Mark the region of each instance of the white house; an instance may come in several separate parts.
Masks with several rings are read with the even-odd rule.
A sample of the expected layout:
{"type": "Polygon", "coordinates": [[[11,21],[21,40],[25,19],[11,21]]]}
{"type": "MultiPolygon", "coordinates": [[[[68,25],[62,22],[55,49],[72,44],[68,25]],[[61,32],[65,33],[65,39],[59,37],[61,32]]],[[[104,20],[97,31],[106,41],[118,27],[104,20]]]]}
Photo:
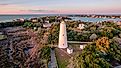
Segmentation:
{"type": "Polygon", "coordinates": [[[49,23],[44,23],[43,26],[44,27],[46,28],[51,27],[51,24],[49,23]]]}
{"type": "Polygon", "coordinates": [[[23,18],[19,18],[21,19],[16,19],[12,21],[19,22],[24,22],[26,20],[23,18]]]}
{"type": "Polygon", "coordinates": [[[44,22],[46,23],[51,23],[48,21],[48,20],[44,22]]]}
{"type": "Polygon", "coordinates": [[[22,22],[24,22],[26,20],[23,18],[18,19],[22,22]]]}
{"type": "Polygon", "coordinates": [[[67,52],[68,54],[72,54],[73,53],[73,49],[71,48],[67,48],[67,52]]]}
{"type": "Polygon", "coordinates": [[[34,27],[34,30],[37,30],[37,27],[34,27]]]}
{"type": "Polygon", "coordinates": [[[80,49],[84,49],[86,45],[80,45],[80,49]]]}
{"type": "Polygon", "coordinates": [[[35,23],[39,21],[37,19],[33,19],[32,22],[35,23]]]}
{"type": "Polygon", "coordinates": [[[76,28],[83,29],[84,29],[84,26],[86,26],[82,23],[78,25],[80,26],[76,28]]]}

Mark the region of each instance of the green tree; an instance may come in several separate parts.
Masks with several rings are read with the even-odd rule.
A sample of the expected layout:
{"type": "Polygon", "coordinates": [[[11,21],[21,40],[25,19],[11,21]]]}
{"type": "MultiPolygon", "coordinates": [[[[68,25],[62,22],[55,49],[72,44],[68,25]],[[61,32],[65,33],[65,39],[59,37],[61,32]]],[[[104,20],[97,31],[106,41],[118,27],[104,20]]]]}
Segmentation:
{"type": "MultiPolygon", "coordinates": [[[[75,59],[75,63],[78,64],[76,66],[80,68],[113,68],[113,65],[117,65],[117,62],[120,66],[121,62],[121,50],[118,44],[112,40],[110,44],[108,46],[109,46],[108,49],[106,47],[107,50],[106,51],[102,51],[99,46],[102,45],[104,45],[106,43],[108,43],[104,41],[109,39],[103,39],[105,40],[98,39],[100,40],[96,41],[100,43],[100,45],[95,44],[97,43],[90,44],[92,45],[87,45],[82,51],[82,53],[77,55],[75,59]],[[116,63],[114,63],[115,60],[116,63]],[[103,41],[101,42],[98,41],[103,41]]],[[[106,46],[108,45],[105,45],[106,46]]],[[[105,47],[104,48],[105,50],[105,47]]]]}
{"type": "Polygon", "coordinates": [[[48,42],[49,44],[53,44],[58,43],[59,35],[59,31],[60,27],[59,29],[59,24],[54,24],[56,25],[52,25],[51,30],[50,28],[49,33],[50,33],[48,37],[48,42]]]}

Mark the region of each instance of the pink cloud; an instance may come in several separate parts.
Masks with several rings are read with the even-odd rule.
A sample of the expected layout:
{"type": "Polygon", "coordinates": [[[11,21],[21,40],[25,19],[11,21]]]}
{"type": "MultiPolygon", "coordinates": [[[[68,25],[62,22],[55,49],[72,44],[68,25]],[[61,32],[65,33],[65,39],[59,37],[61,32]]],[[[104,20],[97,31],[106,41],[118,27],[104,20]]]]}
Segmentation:
{"type": "Polygon", "coordinates": [[[58,9],[60,8],[54,9],[51,8],[51,9],[47,7],[43,6],[25,6],[21,5],[23,6],[18,5],[14,5],[10,4],[12,5],[2,4],[0,6],[1,7],[0,10],[0,14],[55,14],[53,13],[58,14],[56,13],[61,14],[67,14],[71,13],[69,14],[83,13],[121,13],[121,8],[111,7],[112,8],[107,7],[101,8],[81,8],[77,9],[71,8],[67,9],[69,8],[65,9],[64,8],[62,9],[58,9]]]}

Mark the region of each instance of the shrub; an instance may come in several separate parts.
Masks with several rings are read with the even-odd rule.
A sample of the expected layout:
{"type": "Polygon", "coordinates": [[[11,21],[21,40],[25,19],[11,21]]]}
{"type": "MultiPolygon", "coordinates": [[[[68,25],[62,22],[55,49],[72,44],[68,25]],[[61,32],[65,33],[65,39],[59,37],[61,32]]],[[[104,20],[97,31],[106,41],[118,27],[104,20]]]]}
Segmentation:
{"type": "Polygon", "coordinates": [[[50,47],[46,46],[45,46],[39,50],[39,57],[42,59],[46,59],[49,63],[50,57],[50,47]]]}

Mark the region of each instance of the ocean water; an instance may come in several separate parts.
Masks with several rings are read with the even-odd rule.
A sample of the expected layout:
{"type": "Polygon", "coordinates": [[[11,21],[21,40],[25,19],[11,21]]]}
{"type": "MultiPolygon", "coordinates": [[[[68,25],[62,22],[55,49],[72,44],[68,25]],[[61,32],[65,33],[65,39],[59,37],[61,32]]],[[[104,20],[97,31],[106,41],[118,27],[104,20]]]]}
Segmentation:
{"type": "Polygon", "coordinates": [[[81,17],[69,17],[72,18],[74,20],[80,20],[86,22],[95,22],[104,21],[108,21],[106,20],[110,21],[110,20],[115,22],[120,21],[121,21],[121,19],[119,18],[114,19],[110,18],[93,18],[81,17]]]}
{"type": "MultiPolygon", "coordinates": [[[[30,15],[0,15],[0,22],[7,22],[12,21],[16,19],[22,18],[26,19],[38,17],[47,16],[59,16],[59,14],[34,14],[30,15]]],[[[116,19],[106,18],[94,18],[80,17],[69,17],[72,18],[74,20],[80,20],[86,22],[96,22],[110,20],[117,21],[121,21],[121,19],[117,18],[116,19]]],[[[61,16],[66,16],[66,14],[61,14],[61,16]]]]}
{"type": "Polygon", "coordinates": [[[22,18],[26,19],[38,17],[47,16],[56,16],[58,14],[34,14],[30,15],[0,15],[0,22],[7,22],[12,21],[16,19],[22,18]]]}

